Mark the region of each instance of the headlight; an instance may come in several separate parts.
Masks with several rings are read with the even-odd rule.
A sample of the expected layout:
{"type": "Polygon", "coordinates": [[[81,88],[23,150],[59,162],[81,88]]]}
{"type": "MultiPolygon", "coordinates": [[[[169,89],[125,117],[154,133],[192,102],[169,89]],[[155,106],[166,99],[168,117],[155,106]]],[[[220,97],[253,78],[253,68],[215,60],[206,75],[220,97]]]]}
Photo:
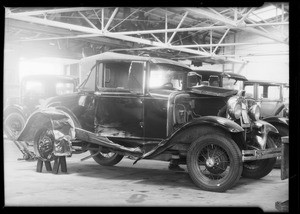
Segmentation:
{"type": "Polygon", "coordinates": [[[257,105],[252,105],[249,110],[249,115],[252,120],[256,120],[255,121],[260,119],[261,111],[260,112],[260,107],[257,105]]]}
{"type": "Polygon", "coordinates": [[[229,114],[231,118],[235,119],[239,119],[241,116],[242,112],[242,108],[241,104],[238,100],[238,97],[232,97],[228,100],[227,104],[227,108],[228,114],[229,114]]]}

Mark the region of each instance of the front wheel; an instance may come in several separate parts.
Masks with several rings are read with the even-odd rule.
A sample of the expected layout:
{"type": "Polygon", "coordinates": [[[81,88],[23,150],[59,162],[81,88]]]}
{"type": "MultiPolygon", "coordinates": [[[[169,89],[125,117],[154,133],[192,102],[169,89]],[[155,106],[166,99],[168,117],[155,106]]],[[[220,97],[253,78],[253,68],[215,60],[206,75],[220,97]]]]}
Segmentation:
{"type": "MultiPolygon", "coordinates": [[[[243,165],[243,169],[242,176],[246,178],[257,179],[264,177],[270,173],[274,167],[274,166],[276,162],[276,158],[268,158],[270,159],[265,159],[252,161],[246,162],[243,165]]],[[[267,144],[266,148],[273,148],[275,145],[274,140],[270,137],[268,137],[267,142],[267,144]]]]}
{"type": "MultiPolygon", "coordinates": [[[[116,153],[110,152],[100,152],[100,153],[92,157],[99,165],[106,166],[112,166],[117,164],[122,160],[123,156],[116,153]]],[[[96,153],[98,151],[90,150],[90,152],[92,155],[96,153]]]]}
{"type": "Polygon", "coordinates": [[[187,154],[187,166],[189,174],[194,183],[200,188],[204,190],[216,192],[223,192],[235,185],[235,184],[239,179],[241,175],[242,171],[242,156],[240,150],[233,140],[223,135],[216,134],[214,135],[206,135],[199,138],[191,144],[187,154]]]}

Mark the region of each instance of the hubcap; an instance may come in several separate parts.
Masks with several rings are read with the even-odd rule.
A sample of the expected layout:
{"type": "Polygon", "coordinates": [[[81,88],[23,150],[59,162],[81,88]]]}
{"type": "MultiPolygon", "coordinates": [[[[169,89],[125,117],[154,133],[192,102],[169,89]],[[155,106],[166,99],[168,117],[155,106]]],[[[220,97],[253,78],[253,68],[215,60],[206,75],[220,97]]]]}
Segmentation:
{"type": "Polygon", "coordinates": [[[230,161],[224,149],[216,145],[211,144],[211,145],[204,147],[200,153],[198,165],[201,172],[204,175],[209,178],[213,180],[218,180],[226,176],[228,173],[230,169],[230,161]]]}
{"type": "Polygon", "coordinates": [[[206,165],[209,167],[213,167],[215,165],[215,161],[214,158],[208,158],[206,161],[206,165]]]}
{"type": "Polygon", "coordinates": [[[37,146],[39,154],[42,158],[47,159],[51,159],[52,153],[54,148],[53,141],[49,135],[48,137],[48,131],[46,131],[40,139],[37,146]]]}

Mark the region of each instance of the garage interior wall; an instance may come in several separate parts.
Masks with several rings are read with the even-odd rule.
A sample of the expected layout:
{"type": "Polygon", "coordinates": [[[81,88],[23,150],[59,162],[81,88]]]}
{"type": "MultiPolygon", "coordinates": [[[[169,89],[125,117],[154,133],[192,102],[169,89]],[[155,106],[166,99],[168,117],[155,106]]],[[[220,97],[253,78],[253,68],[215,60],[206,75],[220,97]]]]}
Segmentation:
{"type": "Polygon", "coordinates": [[[18,52],[13,50],[6,50],[5,52],[4,63],[4,67],[3,78],[4,82],[3,89],[3,96],[4,100],[3,104],[5,105],[5,102],[9,96],[11,99],[18,97],[20,89],[19,88],[19,68],[20,56],[18,52]]]}
{"type": "MultiPolygon", "coordinates": [[[[237,32],[235,36],[231,35],[227,38],[225,42],[246,43],[257,43],[256,45],[252,45],[230,46],[224,48],[224,54],[234,54],[243,58],[249,62],[245,64],[234,64],[232,68],[235,73],[241,74],[245,76],[249,79],[258,80],[263,80],[281,82],[289,83],[289,45],[281,43],[272,44],[272,40],[256,35],[252,35],[246,32],[242,31],[243,32],[237,32]]],[[[283,29],[276,28],[266,28],[270,34],[278,34],[281,32],[288,33],[288,29],[285,25],[283,29]]],[[[230,71],[231,68],[231,64],[225,64],[225,71],[230,71]]]]}

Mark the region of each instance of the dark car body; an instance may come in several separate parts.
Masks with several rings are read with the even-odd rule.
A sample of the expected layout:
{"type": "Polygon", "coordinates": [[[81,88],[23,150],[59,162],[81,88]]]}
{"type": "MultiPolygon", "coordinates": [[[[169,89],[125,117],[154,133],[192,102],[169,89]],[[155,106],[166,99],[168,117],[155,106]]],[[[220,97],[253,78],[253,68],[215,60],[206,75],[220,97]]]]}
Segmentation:
{"type": "MultiPolygon", "coordinates": [[[[74,146],[76,154],[90,150],[93,158],[102,165],[116,165],[124,155],[136,160],[145,159],[153,159],[169,161],[175,158],[188,165],[196,160],[188,160],[194,157],[190,148],[191,144],[198,146],[197,140],[204,141],[217,135],[218,146],[211,148],[225,147],[214,153],[217,159],[210,159],[205,162],[212,167],[216,162],[230,158],[234,163],[230,164],[234,178],[228,175],[224,179],[231,179],[230,183],[218,184],[218,181],[207,182],[204,178],[204,186],[197,176],[192,177],[199,187],[211,191],[223,191],[232,186],[238,179],[242,172],[242,161],[263,159],[270,160],[278,155],[268,142],[271,135],[277,136],[278,132],[275,127],[263,121],[251,121],[248,110],[244,109],[237,119],[232,119],[236,105],[245,105],[242,97],[237,96],[238,91],[203,85],[196,88],[188,86],[188,73],[192,71],[189,67],[177,62],[166,59],[106,52],[83,60],[94,60],[95,64],[86,78],[79,87],[79,92],[50,98],[35,112],[29,118],[26,126],[18,138],[19,141],[34,141],[36,152],[41,159],[48,160],[56,154],[63,143],[67,141],[74,146]],[[251,150],[244,155],[242,151],[253,147],[246,146],[249,142],[256,145],[258,150],[262,149],[267,152],[256,157],[256,152],[251,150]],[[106,159],[102,153],[113,153],[115,156],[106,159]],[[226,152],[233,152],[237,158],[227,156],[226,152]],[[226,142],[224,146],[222,141],[223,137],[226,142]],[[49,146],[54,149],[49,151],[49,146]]],[[[192,165],[189,173],[195,172],[196,168],[192,165]]]]}

